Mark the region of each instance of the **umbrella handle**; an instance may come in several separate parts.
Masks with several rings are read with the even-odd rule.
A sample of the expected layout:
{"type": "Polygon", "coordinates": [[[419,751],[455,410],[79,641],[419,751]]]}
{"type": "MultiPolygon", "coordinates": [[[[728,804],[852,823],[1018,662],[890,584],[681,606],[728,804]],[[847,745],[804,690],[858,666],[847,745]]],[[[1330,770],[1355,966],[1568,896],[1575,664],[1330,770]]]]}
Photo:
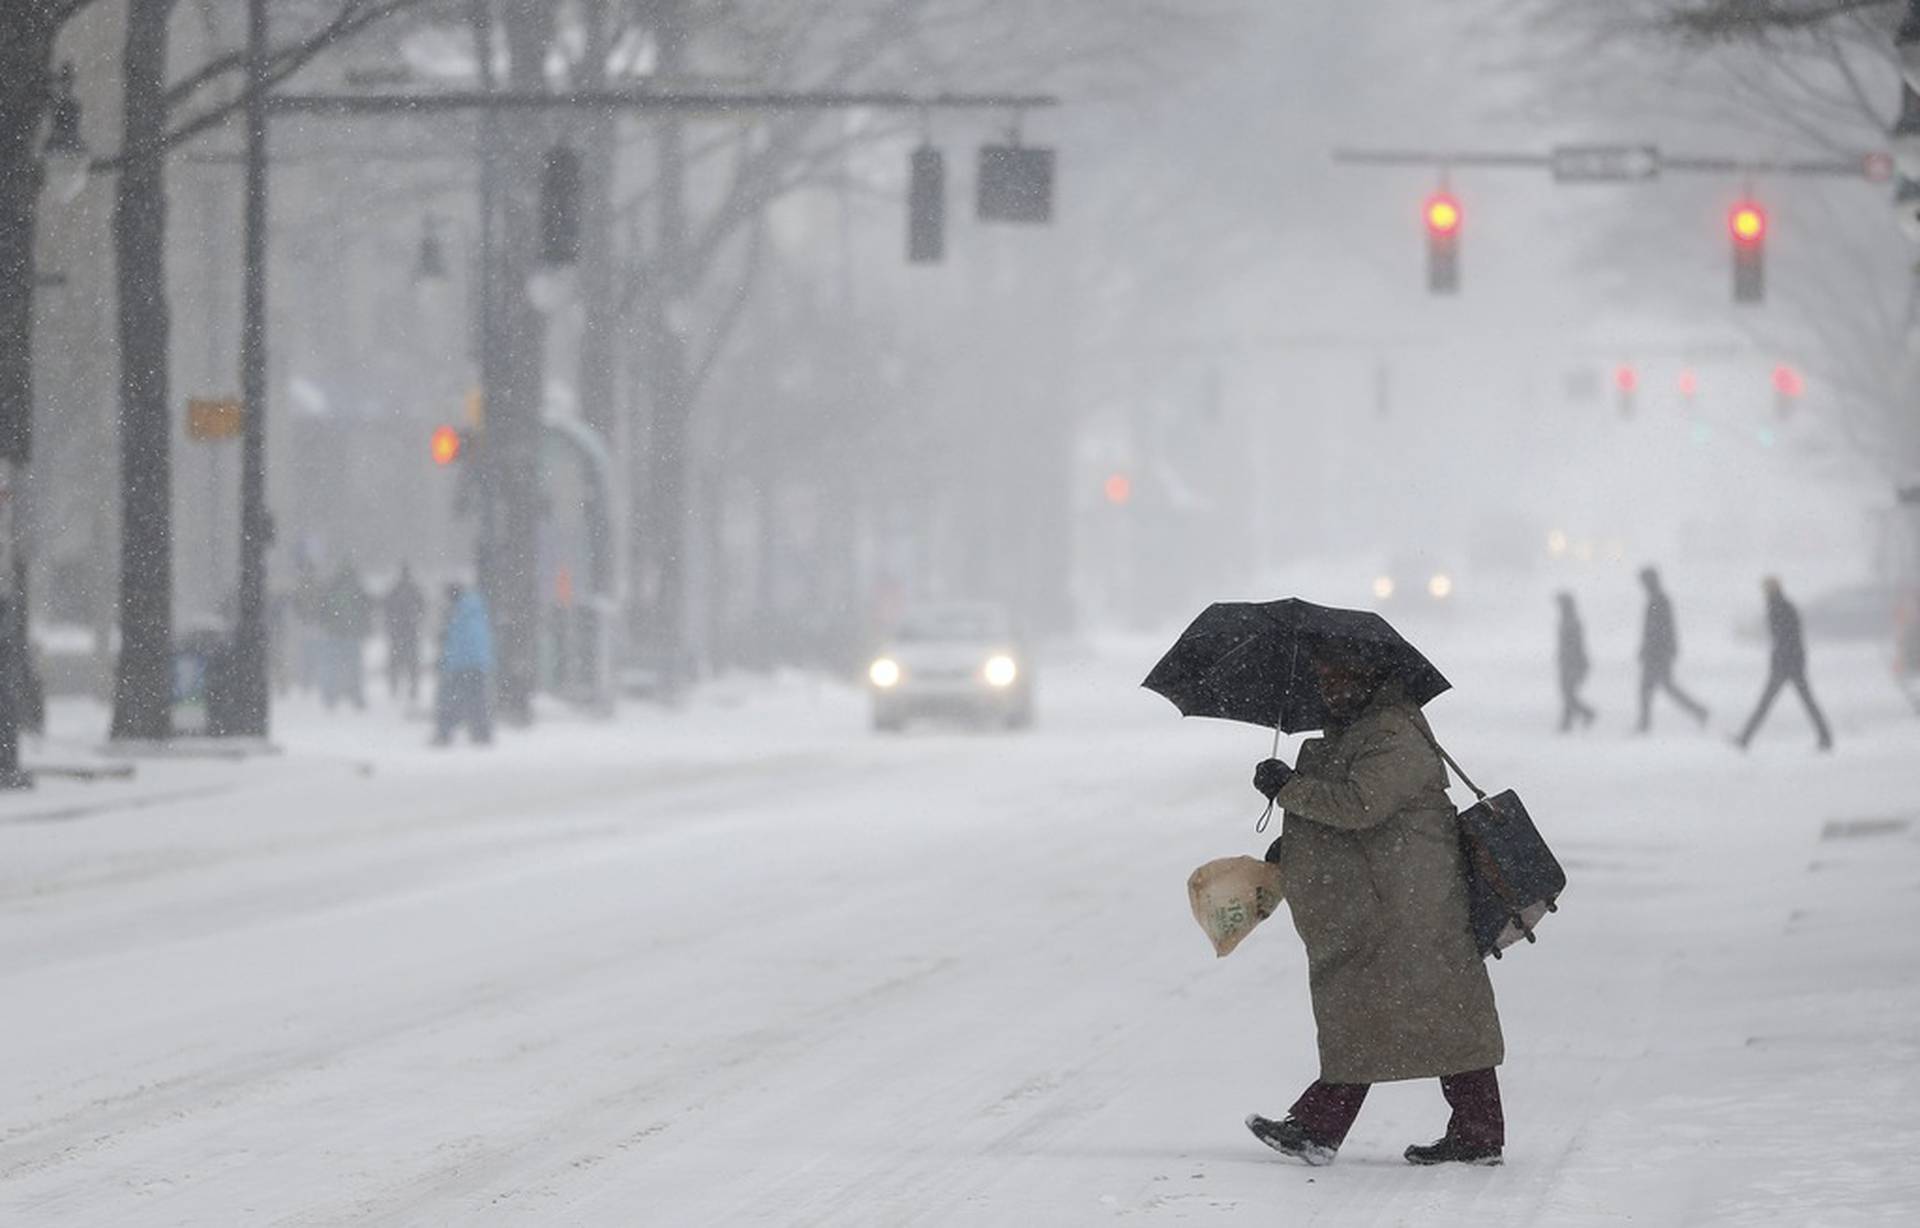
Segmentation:
{"type": "MultiPolygon", "coordinates": [[[[1276,718],[1272,748],[1270,758],[1278,758],[1282,734],[1282,724],[1284,720],[1285,696],[1282,697],[1281,712],[1276,718]]],[[[1256,834],[1263,834],[1269,824],[1276,802],[1270,798],[1265,809],[1256,824],[1256,834]]],[[[1296,639],[1289,668],[1288,688],[1291,689],[1292,669],[1297,665],[1298,643],[1296,639]]]]}

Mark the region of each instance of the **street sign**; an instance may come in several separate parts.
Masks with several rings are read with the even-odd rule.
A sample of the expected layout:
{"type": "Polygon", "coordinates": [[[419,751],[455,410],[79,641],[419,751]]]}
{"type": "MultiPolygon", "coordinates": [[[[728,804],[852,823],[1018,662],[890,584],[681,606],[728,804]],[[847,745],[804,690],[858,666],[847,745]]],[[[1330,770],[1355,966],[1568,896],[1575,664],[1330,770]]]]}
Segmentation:
{"type": "Polygon", "coordinates": [[[190,439],[205,442],[237,438],[243,433],[244,413],[241,400],[229,398],[191,398],[188,403],[187,430],[190,439]]]}
{"type": "Polygon", "coordinates": [[[1554,181],[1563,183],[1647,181],[1659,176],[1661,169],[1661,154],[1654,145],[1561,145],[1550,151],[1549,166],[1554,181]]]}

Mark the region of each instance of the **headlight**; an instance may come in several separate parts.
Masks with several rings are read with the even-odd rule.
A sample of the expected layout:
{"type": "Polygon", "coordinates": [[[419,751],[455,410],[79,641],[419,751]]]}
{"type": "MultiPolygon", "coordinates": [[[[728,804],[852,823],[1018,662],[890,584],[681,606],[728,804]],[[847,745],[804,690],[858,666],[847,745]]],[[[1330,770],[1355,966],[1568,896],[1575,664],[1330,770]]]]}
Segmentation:
{"type": "Polygon", "coordinates": [[[1375,578],[1372,584],[1372,592],[1375,598],[1383,601],[1391,598],[1395,589],[1394,581],[1390,576],[1382,575],[1375,578]]]}
{"type": "Polygon", "coordinates": [[[902,672],[898,663],[888,657],[880,657],[869,666],[868,677],[874,686],[884,689],[890,688],[898,684],[902,676],[902,672]]]}
{"type": "Polygon", "coordinates": [[[1437,573],[1429,580],[1428,591],[1435,600],[1443,600],[1450,596],[1453,590],[1453,582],[1447,573],[1437,573]]]}
{"type": "Polygon", "coordinates": [[[987,661],[983,670],[984,677],[988,684],[997,688],[1003,688],[1011,685],[1019,675],[1016,663],[1010,656],[996,655],[987,661]]]}

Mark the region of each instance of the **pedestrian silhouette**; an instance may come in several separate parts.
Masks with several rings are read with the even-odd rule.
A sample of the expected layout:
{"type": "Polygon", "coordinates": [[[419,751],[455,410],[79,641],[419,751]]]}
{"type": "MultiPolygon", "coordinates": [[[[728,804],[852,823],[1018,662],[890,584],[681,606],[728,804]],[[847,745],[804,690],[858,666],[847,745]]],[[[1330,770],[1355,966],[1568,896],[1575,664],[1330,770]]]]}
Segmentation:
{"type": "Polygon", "coordinates": [[[343,561],[322,594],[321,627],[325,635],[326,657],[322,681],[322,700],[329,709],[343,700],[358,709],[365,709],[363,665],[363,647],[372,630],[373,603],[351,561],[343,561]]]}
{"type": "Polygon", "coordinates": [[[1663,690],[1704,727],[1709,710],[1678,686],[1673,677],[1673,668],[1679,652],[1676,623],[1671,603],[1661,584],[1657,570],[1649,565],[1638,574],[1648,595],[1639,654],[1640,673],[1638,730],[1644,733],[1651,728],[1651,704],[1655,690],[1663,690]]]}
{"type": "Polygon", "coordinates": [[[1807,676],[1807,660],[1802,624],[1797,608],[1785,597],[1778,578],[1770,576],[1762,581],[1771,646],[1769,674],[1758,705],[1735,742],[1738,747],[1745,750],[1783,687],[1791,683],[1803,702],[1814,725],[1819,750],[1830,750],[1833,744],[1830,729],[1812,694],[1807,676]]]}
{"type": "Polygon", "coordinates": [[[1584,727],[1592,725],[1597,715],[1594,709],[1579,698],[1579,691],[1590,672],[1590,661],[1587,650],[1584,631],[1572,593],[1563,591],[1556,594],[1559,610],[1557,657],[1558,677],[1562,703],[1560,730],[1566,732],[1572,728],[1576,720],[1584,727]]]}
{"type": "Polygon", "coordinates": [[[420,669],[420,631],[425,612],[424,595],[413,577],[407,564],[403,563],[397,580],[384,601],[384,618],[388,649],[387,678],[390,697],[398,697],[404,684],[406,698],[410,703],[417,698],[420,669]]]}
{"type": "Polygon", "coordinates": [[[496,663],[489,609],[478,589],[451,583],[447,590],[447,605],[441,635],[436,696],[436,725],[433,743],[441,747],[449,744],[456,729],[465,726],[474,743],[484,745],[492,741],[491,683],[496,663]]]}

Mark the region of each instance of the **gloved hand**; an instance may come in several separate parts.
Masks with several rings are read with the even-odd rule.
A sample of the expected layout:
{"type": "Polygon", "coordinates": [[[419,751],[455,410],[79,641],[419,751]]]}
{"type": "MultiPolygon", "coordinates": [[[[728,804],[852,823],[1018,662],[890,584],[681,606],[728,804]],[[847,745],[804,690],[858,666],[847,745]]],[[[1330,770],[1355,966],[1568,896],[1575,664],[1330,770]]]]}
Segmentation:
{"type": "Polygon", "coordinates": [[[1270,757],[1257,765],[1253,779],[1254,787],[1262,796],[1272,799],[1294,774],[1294,769],[1280,759],[1270,757]]]}

